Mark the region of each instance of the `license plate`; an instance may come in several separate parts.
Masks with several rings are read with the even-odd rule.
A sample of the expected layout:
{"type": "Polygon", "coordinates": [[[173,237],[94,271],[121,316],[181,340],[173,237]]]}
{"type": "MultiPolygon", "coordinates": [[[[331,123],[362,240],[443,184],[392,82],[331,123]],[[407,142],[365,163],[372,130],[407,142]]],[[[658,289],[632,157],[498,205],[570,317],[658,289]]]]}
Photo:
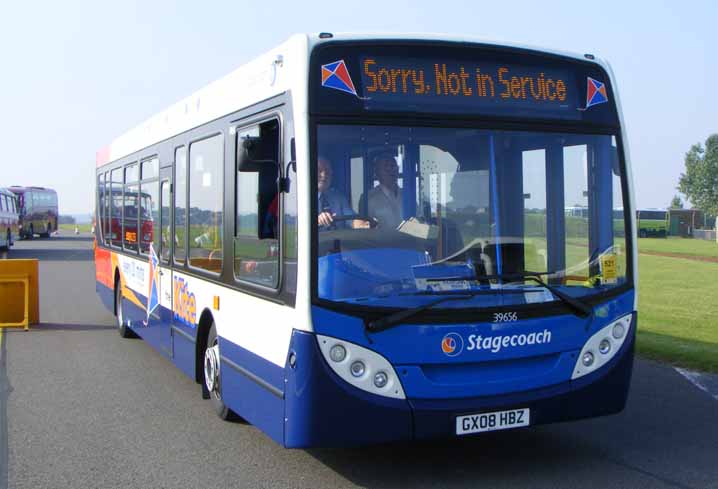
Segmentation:
{"type": "Polygon", "coordinates": [[[456,434],[461,435],[500,430],[518,427],[527,426],[530,424],[530,411],[528,408],[520,409],[483,413],[460,416],[456,417],[456,434]]]}

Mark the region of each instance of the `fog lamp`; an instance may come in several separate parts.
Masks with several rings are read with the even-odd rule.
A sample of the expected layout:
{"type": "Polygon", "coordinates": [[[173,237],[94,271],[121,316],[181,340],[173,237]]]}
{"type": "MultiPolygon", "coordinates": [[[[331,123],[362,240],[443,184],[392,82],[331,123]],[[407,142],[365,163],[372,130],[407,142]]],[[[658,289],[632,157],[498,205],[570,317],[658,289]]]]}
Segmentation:
{"type": "Polygon", "coordinates": [[[605,355],[609,353],[611,349],[611,345],[610,341],[606,338],[605,338],[600,342],[599,347],[599,349],[600,353],[605,355]]]}

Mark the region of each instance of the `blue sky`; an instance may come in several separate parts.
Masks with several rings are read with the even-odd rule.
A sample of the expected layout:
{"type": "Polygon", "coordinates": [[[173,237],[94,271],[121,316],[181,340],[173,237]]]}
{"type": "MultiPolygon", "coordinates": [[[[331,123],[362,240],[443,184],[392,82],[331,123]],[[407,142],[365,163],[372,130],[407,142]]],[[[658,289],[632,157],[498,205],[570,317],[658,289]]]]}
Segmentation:
{"type": "Polygon", "coordinates": [[[458,1],[267,2],[187,2],[162,1],[82,2],[68,0],[61,2],[7,2],[0,17],[0,112],[0,133],[3,144],[0,185],[30,184],[51,186],[59,190],[61,213],[86,213],[93,208],[94,152],[134,125],[285,40],[291,33],[329,31],[448,32],[600,55],[610,61],[616,74],[628,131],[638,206],[665,207],[670,201],[683,168],[683,158],[691,145],[718,131],[718,99],[716,91],[718,76],[718,3],[706,1],[652,2],[535,2],[516,0],[509,2],[458,1]]]}

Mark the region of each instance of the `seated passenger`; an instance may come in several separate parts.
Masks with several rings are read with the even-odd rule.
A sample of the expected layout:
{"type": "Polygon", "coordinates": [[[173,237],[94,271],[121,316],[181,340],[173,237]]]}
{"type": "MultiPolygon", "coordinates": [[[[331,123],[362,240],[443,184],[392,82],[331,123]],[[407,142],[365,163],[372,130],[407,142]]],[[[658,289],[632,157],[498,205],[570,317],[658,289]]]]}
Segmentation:
{"type": "Polygon", "coordinates": [[[378,154],[374,159],[374,177],[379,181],[379,185],[369,190],[362,198],[366,200],[368,215],[376,220],[379,227],[391,228],[396,229],[402,221],[402,190],[398,185],[399,168],[395,158],[390,152],[378,154]]]}

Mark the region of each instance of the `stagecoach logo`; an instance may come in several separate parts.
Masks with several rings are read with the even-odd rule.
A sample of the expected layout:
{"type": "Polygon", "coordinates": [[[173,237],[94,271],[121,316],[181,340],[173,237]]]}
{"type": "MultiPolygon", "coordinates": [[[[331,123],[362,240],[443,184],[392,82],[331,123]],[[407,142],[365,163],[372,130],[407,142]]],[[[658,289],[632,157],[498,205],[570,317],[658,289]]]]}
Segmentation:
{"type": "Polygon", "coordinates": [[[455,333],[449,333],[444,336],[442,340],[441,345],[442,350],[447,356],[452,357],[459,355],[463,350],[463,339],[459,334],[455,333]]]}
{"type": "Polygon", "coordinates": [[[356,90],[350,76],[344,60],[340,60],[327,64],[321,66],[322,86],[346,92],[357,96],[356,90]]]}
{"type": "Polygon", "coordinates": [[[594,79],[590,77],[587,77],[587,88],[586,109],[592,106],[608,102],[608,99],[605,84],[594,79]]]}

